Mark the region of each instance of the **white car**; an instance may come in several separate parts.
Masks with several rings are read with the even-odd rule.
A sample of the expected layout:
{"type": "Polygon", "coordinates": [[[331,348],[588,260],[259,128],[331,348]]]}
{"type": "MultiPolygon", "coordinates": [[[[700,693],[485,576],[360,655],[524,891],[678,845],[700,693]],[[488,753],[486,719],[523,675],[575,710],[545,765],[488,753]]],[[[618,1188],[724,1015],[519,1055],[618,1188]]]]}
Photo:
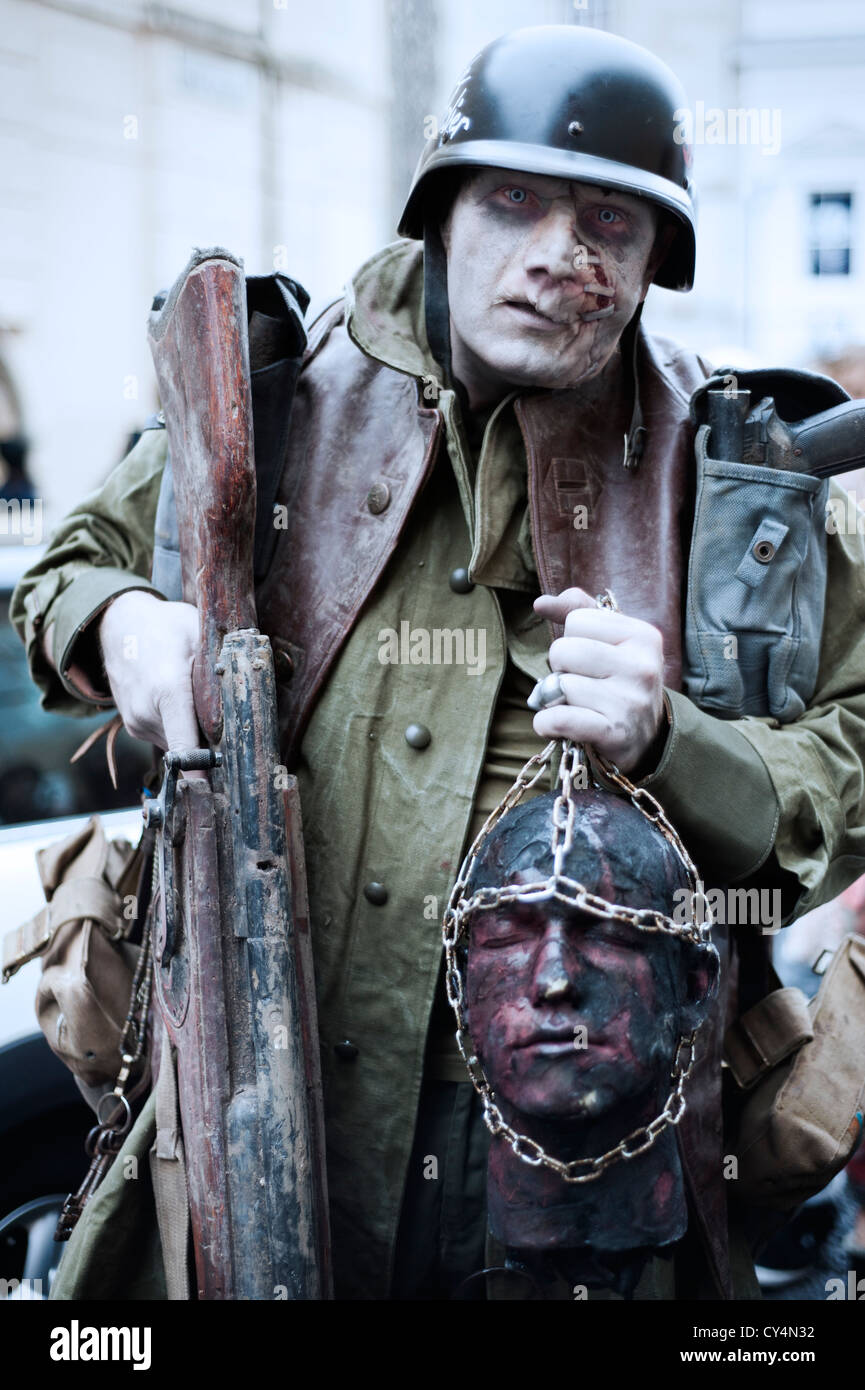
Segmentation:
{"type": "MultiPolygon", "coordinates": [[[[71,1072],[52,1052],[37,1025],[34,1004],[41,968],[38,958],[21,968],[0,990],[0,1298],[46,1298],[62,1249],[52,1238],[65,1196],[79,1186],[90,1162],[83,1146],[95,1116],[80,1095],[71,1072]]],[[[36,864],[36,851],[81,829],[89,817],[83,816],[0,829],[0,936],[38,913],[45,900],[36,864]]],[[[106,836],[137,842],[141,831],[141,810],[136,807],[102,815],[106,836]]]]}

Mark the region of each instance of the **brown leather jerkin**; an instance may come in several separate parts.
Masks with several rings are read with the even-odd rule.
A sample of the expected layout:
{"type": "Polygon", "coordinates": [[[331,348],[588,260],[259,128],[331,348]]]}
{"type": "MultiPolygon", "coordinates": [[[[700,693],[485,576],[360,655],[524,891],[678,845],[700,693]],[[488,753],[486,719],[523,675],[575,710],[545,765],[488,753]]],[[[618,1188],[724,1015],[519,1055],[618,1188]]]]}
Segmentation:
{"type": "MultiPolygon", "coordinates": [[[[286,765],[293,766],[319,690],[401,538],[415,502],[434,465],[445,434],[441,411],[423,401],[422,383],[361,353],[347,333],[341,300],[314,324],[294,403],[292,427],[278,501],[286,506],[286,522],[271,570],[257,594],[259,622],[290,675],[279,686],[280,733],[286,765]],[[389,502],[382,512],[370,509],[370,484],[385,484],[389,502]]],[[[597,525],[575,528],[573,505],[592,493],[593,473],[581,464],[581,446],[565,392],[518,397],[515,408],[526,446],[533,540],[542,588],[552,593],[576,584],[592,593],[611,587],[622,610],[656,624],[664,635],[666,684],[680,689],[684,565],[680,529],[688,492],[694,441],[687,408],[692,392],[709,374],[699,357],[639,331],[636,348],[637,387],[647,436],[638,470],[600,479],[597,525]]],[[[698,1060],[689,1085],[688,1110],[679,1127],[679,1140],[691,1199],[719,1296],[732,1297],[727,1236],[726,1188],[723,1179],[720,1057],[726,994],[723,987],[714,1013],[699,1035],[698,1060]]]]}

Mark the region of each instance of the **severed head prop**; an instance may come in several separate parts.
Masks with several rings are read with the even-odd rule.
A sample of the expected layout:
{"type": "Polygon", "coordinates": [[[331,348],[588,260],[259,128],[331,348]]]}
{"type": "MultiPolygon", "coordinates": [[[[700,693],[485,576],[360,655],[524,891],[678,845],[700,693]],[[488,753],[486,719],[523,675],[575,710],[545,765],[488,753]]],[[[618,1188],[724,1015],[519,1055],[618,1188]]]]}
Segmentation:
{"type": "Polygon", "coordinates": [[[487,1181],[491,1233],[510,1251],[571,1254],[570,1275],[626,1291],[633,1286],[649,1253],[660,1252],[684,1235],[688,1215],[674,1130],[685,1110],[697,1034],[718,987],[719,956],[710,938],[711,915],[689,854],[656,801],[600,759],[592,763],[615,790],[591,781],[583,750],[553,742],[530,762],[472,845],[459,874],[444,920],[448,993],[457,1018],[457,1038],[493,1137],[487,1181]],[[524,798],[558,752],[560,757],[557,791],[524,798]],[[690,921],[673,920],[674,906],[690,901],[690,921]]]}

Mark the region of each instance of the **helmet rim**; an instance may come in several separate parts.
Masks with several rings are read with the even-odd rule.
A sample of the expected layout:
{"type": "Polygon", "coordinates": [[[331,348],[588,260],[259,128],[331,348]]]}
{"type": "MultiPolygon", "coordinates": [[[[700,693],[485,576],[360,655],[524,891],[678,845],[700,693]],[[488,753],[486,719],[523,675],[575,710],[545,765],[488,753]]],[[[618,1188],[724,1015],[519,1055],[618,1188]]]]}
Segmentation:
{"type": "Polygon", "coordinates": [[[503,141],[466,141],[454,146],[438,146],[433,139],[422,155],[397,229],[399,236],[421,240],[424,234],[424,206],[437,174],[460,167],[513,169],[518,172],[563,178],[644,197],[673,215],[677,222],[676,238],[653,281],[661,287],[684,291],[692,289],[696,251],[693,183],[681,188],[666,178],[624,163],[577,151],[569,151],[541,145],[503,141]]]}

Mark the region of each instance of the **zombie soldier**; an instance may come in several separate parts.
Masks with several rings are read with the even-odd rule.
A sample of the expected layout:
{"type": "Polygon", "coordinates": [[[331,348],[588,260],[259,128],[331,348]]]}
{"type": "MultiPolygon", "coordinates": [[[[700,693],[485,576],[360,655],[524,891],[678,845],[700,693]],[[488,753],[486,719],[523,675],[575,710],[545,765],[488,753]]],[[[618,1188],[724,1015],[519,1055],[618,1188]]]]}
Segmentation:
{"type": "MultiPolygon", "coordinates": [[[[824,634],[811,627],[812,689],[788,723],[749,707],[732,719],[693,698],[683,667],[689,540],[694,513],[695,431],[688,400],[711,372],[701,357],[645,333],[639,317],[651,284],[687,292],[695,274],[694,210],[688,150],[675,136],[685,95],[669,70],[645,50],[617,37],[575,26],[521,30],[491,43],[462,74],[439,133],[423,152],[395,242],[371,258],[311,328],[274,507],[284,523],[257,595],[259,623],[276,651],[284,761],[301,783],[324,1075],[329,1185],[338,1296],[351,1298],[446,1297],[484,1261],[486,1137],[443,992],[439,922],[463,849],[542,737],[585,741],[658,796],[710,884],[767,887],[782,894],[784,920],[832,895],[865,869],[862,751],[865,746],[865,575],[861,537],[829,537],[824,634]],[[561,702],[532,716],[526,697],[553,667],[561,702]],[[598,610],[592,596],[610,586],[622,611],[598,610]]],[[[115,704],[131,734],[166,748],[198,743],[189,676],[197,632],[194,609],[151,580],[154,526],[166,458],[165,432],[151,429],[98,492],[71,513],[16,593],[13,613],[47,708],[79,713],[115,704]]],[[[724,978],[712,1019],[700,1033],[688,1112],[680,1126],[694,1297],[754,1293],[744,1250],[731,1277],[720,1104],[720,1026],[739,955],[760,932],[740,932],[734,956],[718,931],[724,978]]],[[[141,1252],[153,1234],[145,1184],[123,1183],[118,1163],[73,1238],[57,1283],[60,1296],[98,1296],[119,1286],[160,1293],[141,1252]]],[[[772,594],[775,573],[798,554],[776,540],[756,557],[716,553],[719,576],[744,564],[751,593],[772,594]]],[[[143,1156],[154,1139],[153,1108],[144,1108],[128,1147],[143,1156]]],[[[758,961],[749,959],[742,987],[760,993],[758,961]]],[[[757,658],[737,669],[759,677],[757,658]]]]}

